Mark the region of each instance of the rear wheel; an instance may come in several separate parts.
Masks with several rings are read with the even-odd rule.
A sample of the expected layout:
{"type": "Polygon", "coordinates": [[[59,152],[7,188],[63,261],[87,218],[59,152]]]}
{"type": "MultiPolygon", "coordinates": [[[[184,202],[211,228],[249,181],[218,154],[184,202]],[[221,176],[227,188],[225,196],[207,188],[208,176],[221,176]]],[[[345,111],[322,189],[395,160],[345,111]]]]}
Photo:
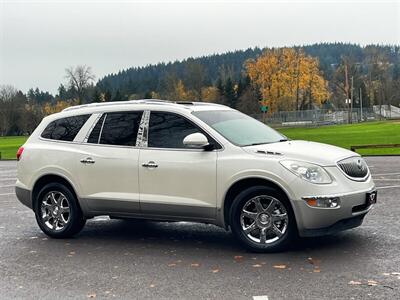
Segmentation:
{"type": "Polygon", "coordinates": [[[257,252],[273,252],[283,250],[287,248],[296,235],[296,227],[294,215],[289,202],[286,197],[274,189],[262,186],[256,186],[247,189],[239,194],[234,200],[230,212],[230,222],[233,233],[237,238],[247,249],[257,252]]]}
{"type": "Polygon", "coordinates": [[[49,183],[42,188],[36,197],[34,209],[37,222],[42,231],[49,236],[55,238],[63,238],[70,237],[81,231],[84,226],[86,221],[78,205],[75,197],[71,191],[65,186],[59,183],[49,183]]]}

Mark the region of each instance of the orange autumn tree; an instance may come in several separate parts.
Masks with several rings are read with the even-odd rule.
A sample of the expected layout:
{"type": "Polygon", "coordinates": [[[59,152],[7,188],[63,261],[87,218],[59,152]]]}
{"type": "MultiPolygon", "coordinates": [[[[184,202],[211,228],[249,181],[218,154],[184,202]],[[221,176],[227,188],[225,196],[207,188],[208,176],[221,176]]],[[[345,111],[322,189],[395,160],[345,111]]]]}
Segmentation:
{"type": "Polygon", "coordinates": [[[313,104],[320,104],[329,97],[327,87],[327,83],[323,77],[319,67],[319,63],[317,59],[313,57],[305,55],[303,51],[299,49],[287,48],[280,48],[267,50],[255,60],[246,62],[246,71],[254,87],[258,89],[270,112],[282,110],[295,110],[311,108],[313,104]]]}
{"type": "Polygon", "coordinates": [[[64,109],[70,106],[76,105],[78,104],[78,100],[74,99],[75,100],[64,101],[60,101],[60,100],[53,104],[52,104],[48,102],[43,105],[43,111],[45,115],[49,115],[55,113],[61,112],[64,109]]]}

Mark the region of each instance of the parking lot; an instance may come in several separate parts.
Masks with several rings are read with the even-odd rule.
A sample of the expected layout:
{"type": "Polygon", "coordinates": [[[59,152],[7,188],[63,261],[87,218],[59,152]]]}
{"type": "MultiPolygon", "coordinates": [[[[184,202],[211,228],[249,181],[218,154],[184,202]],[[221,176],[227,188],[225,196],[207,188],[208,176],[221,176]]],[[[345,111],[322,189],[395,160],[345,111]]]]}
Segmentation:
{"type": "Polygon", "coordinates": [[[18,202],[14,194],[14,185],[16,174],[16,161],[0,161],[0,294],[2,299],[14,298],[51,299],[59,298],[134,299],[251,299],[255,296],[265,296],[258,299],[377,299],[400,299],[400,157],[368,157],[367,160],[378,188],[378,203],[368,215],[361,227],[332,236],[317,238],[303,239],[291,251],[274,254],[256,254],[247,252],[240,248],[230,233],[211,225],[181,222],[171,223],[112,220],[102,216],[88,222],[84,230],[73,239],[55,240],[48,238],[41,232],[36,224],[33,212],[18,202]]]}

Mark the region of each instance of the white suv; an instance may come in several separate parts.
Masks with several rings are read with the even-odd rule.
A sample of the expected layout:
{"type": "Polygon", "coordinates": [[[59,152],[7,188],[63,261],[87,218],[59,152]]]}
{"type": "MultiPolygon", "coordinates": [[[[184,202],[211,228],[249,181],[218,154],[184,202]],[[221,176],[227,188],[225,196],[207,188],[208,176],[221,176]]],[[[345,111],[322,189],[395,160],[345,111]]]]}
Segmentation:
{"type": "Polygon", "coordinates": [[[45,118],[17,154],[18,174],[16,193],[19,200],[34,211],[40,228],[49,236],[59,238],[72,236],[82,229],[87,219],[99,215],[108,215],[112,218],[139,218],[170,221],[190,221],[211,223],[231,230],[242,244],[253,251],[274,251],[283,249],[297,236],[313,236],[327,234],[361,225],[364,217],[376,201],[376,190],[367,165],[359,155],[338,147],[306,141],[292,141],[260,122],[226,106],[208,103],[174,102],[158,100],[139,100],[123,102],[88,104],[69,108],[45,118]]]}

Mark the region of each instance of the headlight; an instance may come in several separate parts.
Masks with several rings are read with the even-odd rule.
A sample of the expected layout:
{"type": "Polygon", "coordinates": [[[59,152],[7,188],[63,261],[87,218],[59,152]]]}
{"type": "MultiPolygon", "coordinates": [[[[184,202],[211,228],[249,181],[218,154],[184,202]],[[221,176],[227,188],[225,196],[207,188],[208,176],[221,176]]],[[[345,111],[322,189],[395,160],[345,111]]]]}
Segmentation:
{"type": "Polygon", "coordinates": [[[317,165],[300,161],[284,160],[279,162],[287,169],[299,177],[312,183],[319,184],[327,184],[332,182],[332,180],[328,173],[325,170],[325,169],[317,165]]]}

